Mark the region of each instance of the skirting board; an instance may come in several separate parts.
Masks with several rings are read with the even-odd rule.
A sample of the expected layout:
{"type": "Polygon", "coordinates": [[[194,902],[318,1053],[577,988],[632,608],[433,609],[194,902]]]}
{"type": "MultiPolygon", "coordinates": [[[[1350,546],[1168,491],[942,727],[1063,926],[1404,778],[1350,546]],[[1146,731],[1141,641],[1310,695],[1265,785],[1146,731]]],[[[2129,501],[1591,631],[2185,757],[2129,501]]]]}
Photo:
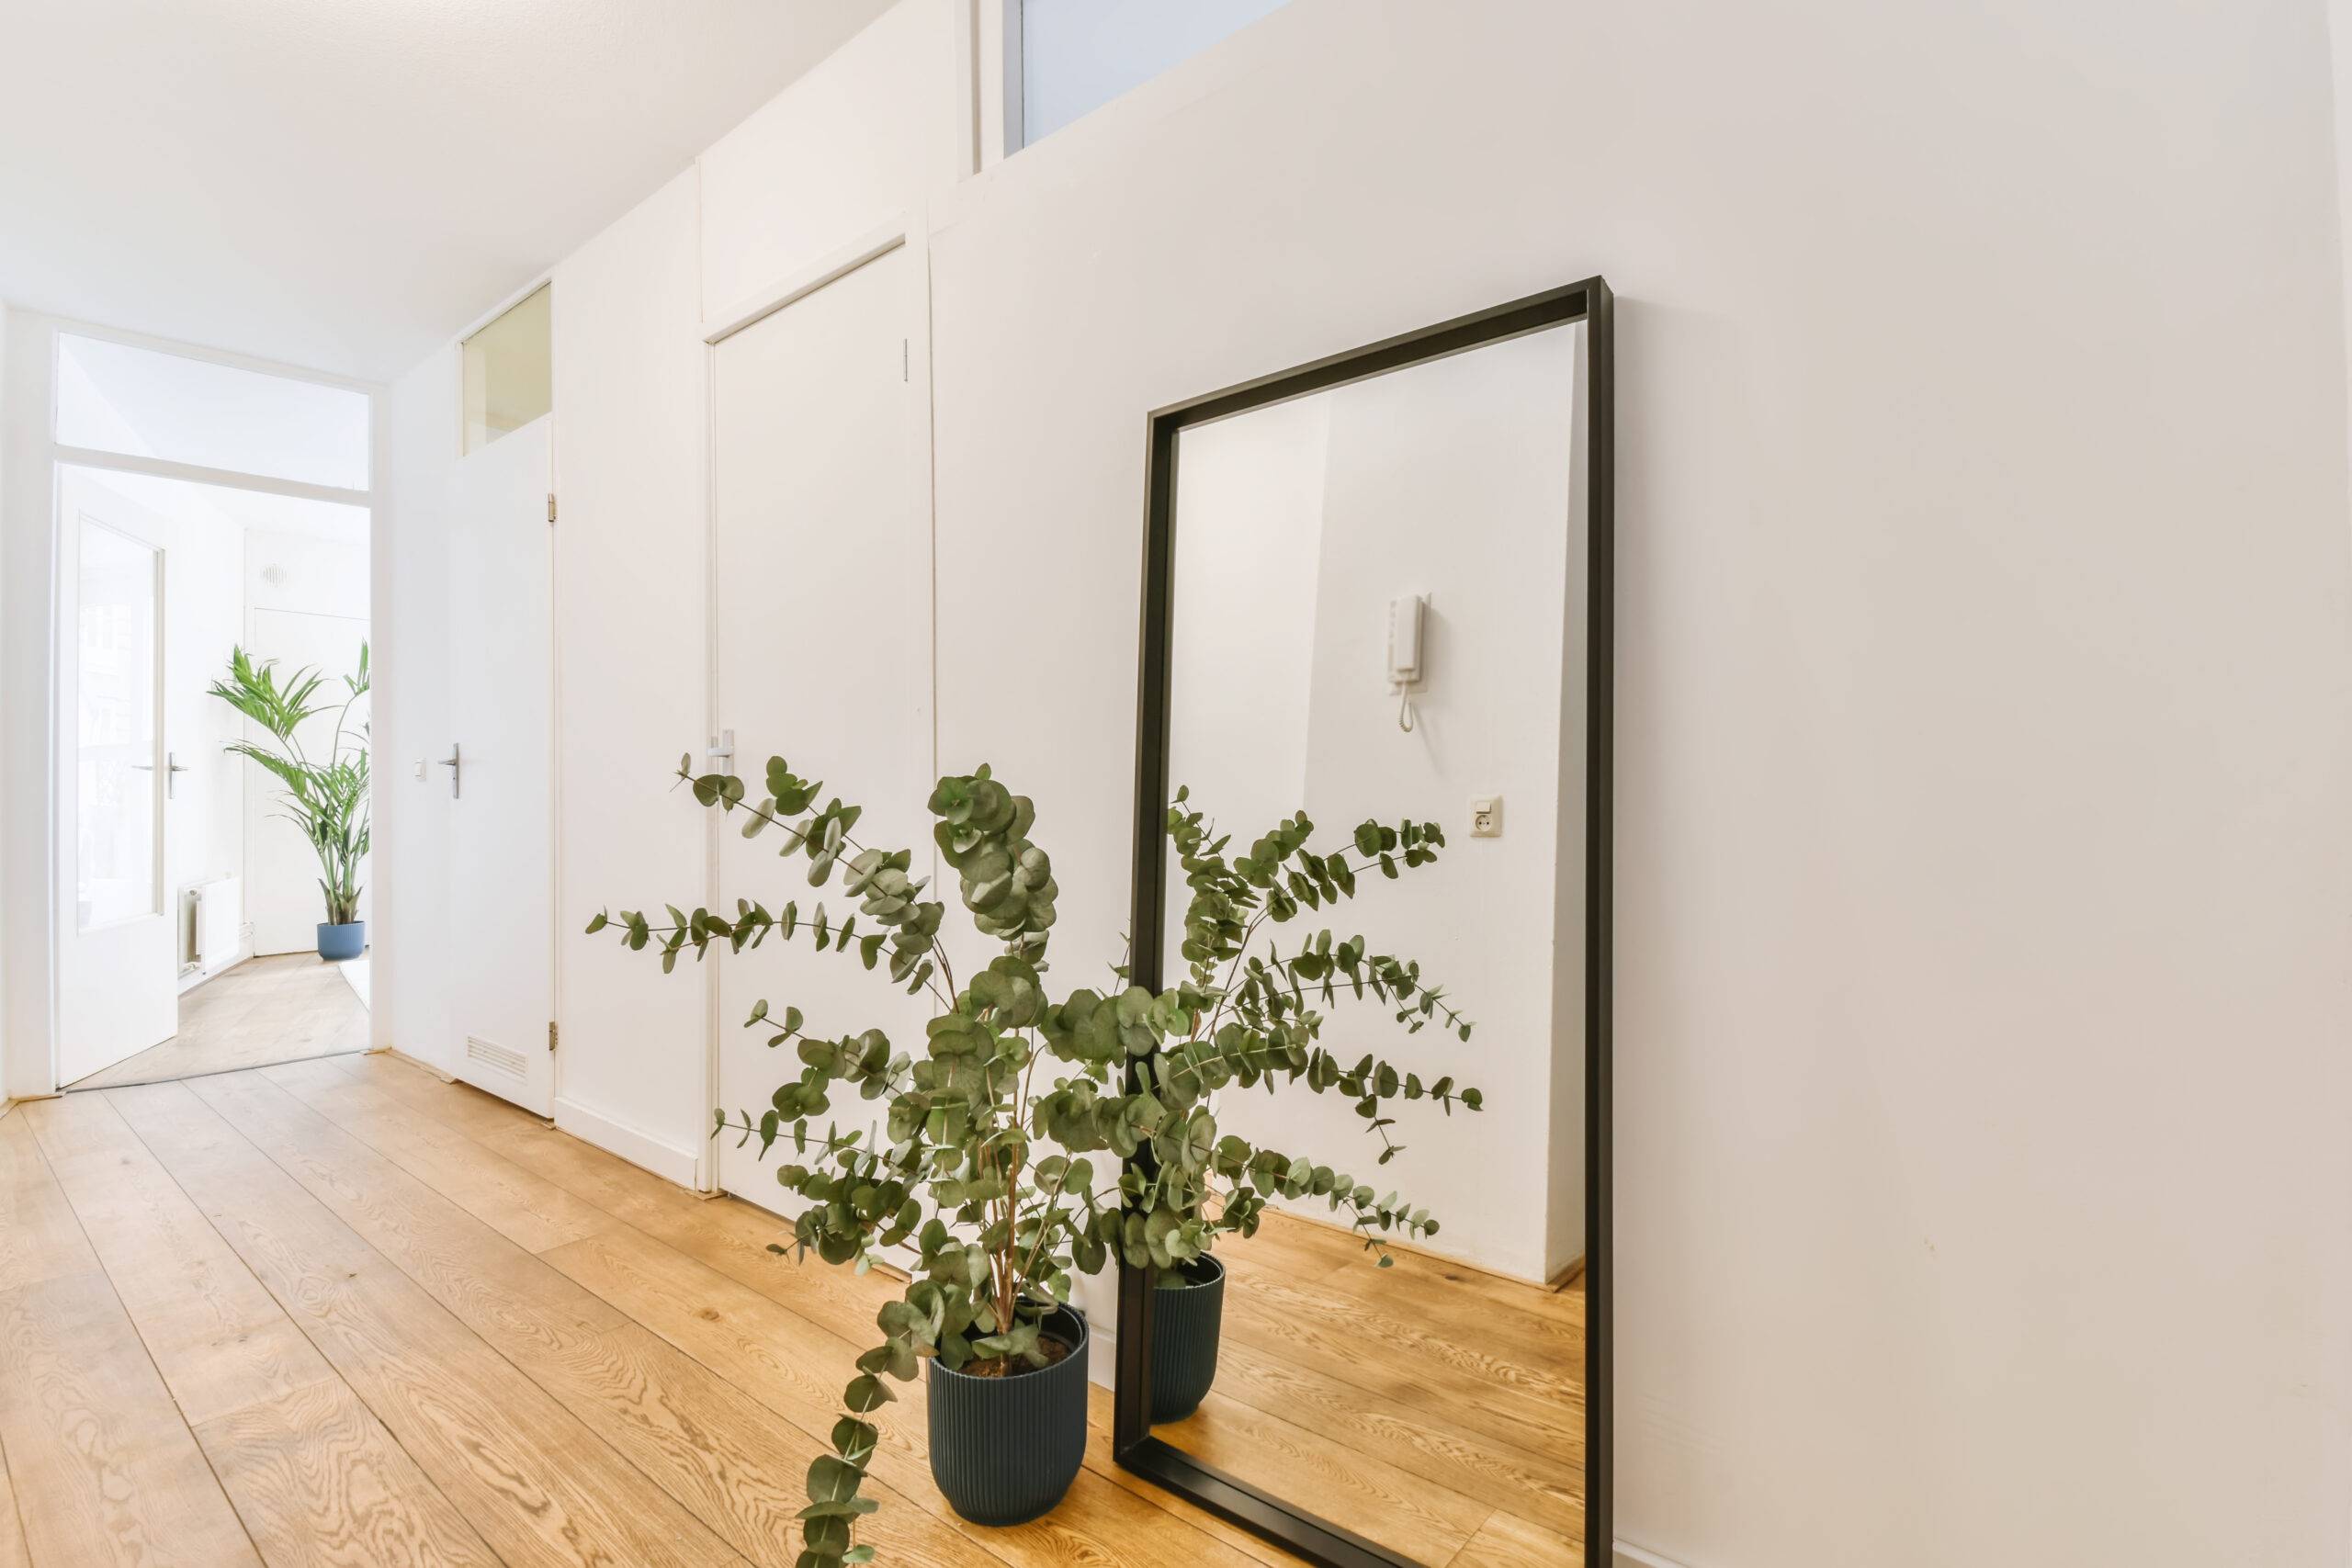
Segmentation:
{"type": "Polygon", "coordinates": [[[1627,1544],[1621,1540],[1611,1544],[1615,1568],[1686,1568],[1685,1564],[1627,1544]]]}
{"type": "Polygon", "coordinates": [[[644,1169],[688,1189],[695,1187],[697,1157],[692,1149],[680,1149],[660,1139],[560,1096],[554,1100],[555,1127],[596,1145],[644,1169]]]}
{"type": "Polygon", "coordinates": [[[1109,1323],[1095,1324],[1091,1321],[1088,1344],[1089,1381],[1106,1389],[1116,1389],[1116,1335],[1109,1323]]]}

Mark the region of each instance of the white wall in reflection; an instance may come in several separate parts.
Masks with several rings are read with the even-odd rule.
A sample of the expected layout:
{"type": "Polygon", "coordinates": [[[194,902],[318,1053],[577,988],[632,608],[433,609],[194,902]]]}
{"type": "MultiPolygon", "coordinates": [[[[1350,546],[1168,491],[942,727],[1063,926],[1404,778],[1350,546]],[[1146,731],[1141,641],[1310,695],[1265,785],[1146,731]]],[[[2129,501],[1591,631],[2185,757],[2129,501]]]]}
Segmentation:
{"type": "MultiPolygon", "coordinates": [[[[1572,431],[1580,328],[1562,327],[1186,430],[1179,439],[1170,773],[1244,850],[1269,824],[1304,806],[1329,852],[1365,817],[1438,821],[1448,841],[1441,861],[1388,884],[1373,872],[1354,900],[1268,928],[1283,952],[1321,925],[1421,963],[1477,1025],[1470,1043],[1433,1026],[1410,1036],[1378,1002],[1340,996],[1323,1043],[1345,1062],[1371,1050],[1427,1079],[1448,1074],[1485,1092],[1484,1111],[1447,1117],[1427,1102],[1401,1105],[1393,1134],[1408,1152],[1378,1169],[1378,1144],[1343,1097],[1227,1091],[1217,1110],[1226,1130],[1402,1192],[1442,1221],[1434,1248],[1522,1279],[1547,1280],[1581,1255],[1583,545],[1572,536],[1572,431]],[[1415,592],[1429,598],[1415,729],[1402,732],[1387,677],[1387,605],[1415,592]],[[1468,802],[1483,795],[1504,797],[1503,836],[1472,839],[1468,802]]],[[[1184,889],[1171,894],[1170,975],[1184,889]]]]}

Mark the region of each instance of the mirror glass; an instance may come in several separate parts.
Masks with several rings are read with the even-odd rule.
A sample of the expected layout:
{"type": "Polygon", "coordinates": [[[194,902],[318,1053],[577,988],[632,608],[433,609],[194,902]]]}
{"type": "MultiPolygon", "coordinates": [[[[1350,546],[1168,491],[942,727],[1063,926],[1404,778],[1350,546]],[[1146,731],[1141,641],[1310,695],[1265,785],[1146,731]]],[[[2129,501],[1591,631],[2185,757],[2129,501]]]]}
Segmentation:
{"type": "Polygon", "coordinates": [[[1170,828],[1161,985],[1210,976],[1200,1038],[1216,1043],[1237,1016],[1262,1028],[1269,1059],[1211,1073],[1216,1146],[1203,1152],[1205,1222],[1156,1274],[1151,1355],[1154,1434],[1193,1458],[1417,1564],[1577,1562],[1583,1531],[1584,1292],[1585,550],[1577,438],[1585,326],[1570,321],[1180,430],[1172,511],[1168,783],[1187,792],[1170,828]],[[1205,857],[1240,870],[1257,901],[1222,908],[1195,902],[1205,857]]]}

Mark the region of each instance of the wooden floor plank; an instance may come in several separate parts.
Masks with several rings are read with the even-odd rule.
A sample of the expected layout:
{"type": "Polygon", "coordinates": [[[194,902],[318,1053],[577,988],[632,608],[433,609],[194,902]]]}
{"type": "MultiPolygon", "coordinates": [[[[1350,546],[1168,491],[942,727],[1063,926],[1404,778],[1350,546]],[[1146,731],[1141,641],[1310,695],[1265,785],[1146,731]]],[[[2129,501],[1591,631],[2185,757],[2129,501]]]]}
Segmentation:
{"type": "Polygon", "coordinates": [[[515,1163],[742,1283],[791,1304],[795,1312],[848,1339],[869,1332],[878,1305],[891,1292],[887,1278],[831,1268],[812,1258],[797,1264],[768,1252],[769,1244],[789,1239],[788,1228],[775,1216],[746,1203],[709,1201],[546,1125],[469,1086],[439,1083],[420,1070],[381,1055],[338,1060],[339,1068],[443,1120],[515,1163]]]}
{"type": "Polygon", "coordinates": [[[1225,1293],[1223,1335],[1377,1396],[1412,1404],[1424,1403],[1491,1439],[1535,1453],[1567,1451],[1580,1446],[1584,1416],[1581,1369],[1502,1354],[1467,1336],[1439,1332],[1428,1320],[1388,1305],[1357,1302],[1308,1283],[1261,1273],[1225,1293]]]}
{"type": "Polygon", "coordinates": [[[30,1568],[29,1551],[25,1540],[12,1482],[5,1459],[5,1453],[0,1453],[0,1568],[30,1568]]]}
{"type": "Polygon", "coordinates": [[[1547,1529],[1498,1509],[1446,1568],[1496,1568],[1507,1564],[1511,1568],[1580,1568],[1584,1562],[1580,1534],[1569,1537],[1547,1529]]]}
{"type": "Polygon", "coordinates": [[[1216,1389],[1245,1404],[1299,1424],[1447,1490],[1497,1507],[1510,1507],[1552,1529],[1580,1537],[1583,1523],[1581,1445],[1561,1452],[1538,1454],[1484,1437],[1427,1402],[1366,1400],[1362,1390],[1234,1338],[1221,1345],[1216,1389]]]}
{"type": "Polygon", "coordinates": [[[196,1433],[269,1568],[497,1568],[498,1559],[340,1376],[332,1375],[198,1425],[196,1433]]]}
{"type": "Polygon", "coordinates": [[[25,1534],[34,1562],[62,1565],[259,1564],[260,1560],[103,1273],[95,1269],[0,1292],[0,1445],[9,1456],[25,1534]]]}
{"type": "MultiPolygon", "coordinates": [[[[564,1342],[543,1330],[503,1340],[515,1325],[492,1322],[475,1325],[739,1547],[763,1538],[766,1500],[730,1489],[724,1478],[739,1466],[708,1438],[699,1450],[673,1439],[664,1412],[641,1408],[636,1389],[656,1380],[704,1421],[731,1420],[740,1452],[773,1447],[785,1431],[771,1416],[749,1423],[733,1409],[742,1369],[729,1363],[722,1378],[667,1342],[657,1347],[613,1335],[597,1343],[564,1342]],[[636,1368],[640,1359],[660,1374],[652,1381],[636,1368]]],[[[942,1527],[967,1538],[945,1561],[962,1561],[970,1553],[1035,1568],[1095,1562],[1209,1565],[1244,1561],[1213,1539],[1160,1520],[1164,1541],[1139,1540],[1154,1528],[1147,1505],[1086,1476],[1054,1517],[1011,1530],[980,1530],[954,1518],[934,1492],[921,1453],[901,1450],[876,1465],[876,1477],[904,1513],[876,1516],[873,1538],[897,1556],[947,1551],[942,1538],[921,1533],[942,1527]]],[[[764,1273],[807,1290],[807,1299],[833,1322],[854,1299],[854,1340],[802,1318],[794,1325],[780,1315],[771,1324],[809,1363],[783,1415],[797,1442],[788,1473],[796,1478],[820,1449],[840,1410],[832,1402],[857,1352],[876,1337],[872,1313],[891,1288],[878,1280],[857,1282],[862,1300],[852,1297],[832,1270],[784,1264],[763,1250],[773,1221],[754,1220],[735,1205],[676,1204],[630,1190],[630,1206],[694,1237],[723,1236],[719,1256],[738,1258],[751,1245],[740,1226],[756,1225],[764,1273]]],[[[274,1105],[251,1079],[209,1079],[198,1089],[274,1151],[332,1190],[376,1189],[379,1198],[422,1207],[363,1142],[320,1120],[303,1121],[308,1106],[274,1105]]],[[[563,1257],[629,1247],[641,1258],[659,1253],[686,1261],[664,1245],[627,1226],[515,1266],[545,1267],[563,1257]]],[[[895,1444],[922,1430],[920,1385],[904,1391],[893,1425],[895,1444]]],[[[367,1213],[353,1213],[355,1227],[370,1235],[367,1213]]]]}
{"type": "Polygon", "coordinates": [[[249,1533],[272,1568],[316,1564],[489,1565],[496,1561],[456,1511],[358,1400],[105,1099],[94,1094],[42,1101],[27,1118],[129,1314],[249,1533]]]}
{"type": "MultiPolygon", "coordinates": [[[[1261,1415],[1312,1427],[1325,1440],[1357,1448],[1444,1496],[1424,1542],[1443,1562],[1468,1529],[1506,1502],[1544,1529],[1581,1530],[1581,1301],[1416,1256],[1376,1272],[1351,1238],[1283,1216],[1275,1216],[1234,1263],[1237,1275],[1259,1275],[1278,1254],[1286,1264],[1254,1303],[1228,1306],[1227,1368],[1219,1390],[1261,1415]],[[1492,1367],[1505,1408],[1462,1420],[1453,1386],[1492,1367]],[[1403,1341],[1363,1357],[1360,1325],[1370,1319],[1403,1341]],[[1548,1409],[1534,1386],[1576,1396],[1566,1413],[1548,1409]],[[1503,1325],[1489,1340],[1476,1325],[1491,1314],[1503,1325]],[[1296,1314],[1285,1326],[1268,1322],[1286,1308],[1296,1314]],[[1384,1303],[1380,1285],[1406,1287],[1384,1303]]],[[[791,1265],[764,1251],[778,1223],[739,1203],[704,1201],[481,1094],[380,1056],[324,1063],[304,1074],[336,1074],[364,1087],[359,1096],[335,1096],[355,1115],[365,1106],[396,1125],[395,1109],[438,1122],[631,1226],[548,1250],[545,1258],[613,1305],[799,1425],[831,1420],[829,1380],[815,1370],[868,1342],[874,1309],[895,1290],[887,1280],[791,1265]]],[[[1284,1555],[1117,1470],[1098,1430],[1084,1493],[1121,1490],[1255,1562],[1287,1562],[1284,1555]]],[[[876,1476],[926,1498],[918,1390],[891,1412],[876,1476]]],[[[1369,1500],[1358,1499],[1349,1523],[1362,1530],[1369,1500]]]]}
{"type": "Polygon", "coordinates": [[[96,1095],[74,1095],[40,1103],[25,1117],[184,1416],[195,1425],[334,1375],[324,1359],[154,1158],[111,1104],[96,1095]]]}
{"type": "Polygon", "coordinates": [[[182,1083],[106,1091],[141,1139],[375,1415],[505,1563],[625,1568],[736,1562],[741,1559],[402,1272],[374,1250],[182,1083]]]}
{"type": "Polygon", "coordinates": [[[1491,1506],[1430,1483],[1301,1424],[1287,1421],[1213,1388],[1198,1411],[1183,1421],[1159,1426],[1156,1433],[1171,1445],[1273,1495],[1295,1500],[1418,1563],[1450,1562],[1493,1510],[1491,1506]]]}
{"type": "MultiPolygon", "coordinates": [[[[682,1265],[703,1277],[704,1287],[732,1287],[738,1314],[764,1300],[763,1331],[812,1366],[794,1376],[771,1357],[767,1382],[729,1359],[723,1372],[808,1433],[828,1433],[839,1409],[831,1403],[855,1354],[876,1337],[873,1312],[895,1289],[880,1278],[857,1279],[846,1270],[787,1263],[764,1251],[776,1231],[774,1219],[731,1202],[708,1203],[561,1134],[533,1143],[501,1110],[475,1103],[481,1098],[401,1066],[365,1059],[343,1068],[363,1081],[381,1082],[389,1073],[410,1081],[416,1103],[456,1107],[467,1125],[564,1179],[565,1190],[603,1195],[638,1224],[661,1227],[662,1238],[617,1230],[549,1252],[546,1261],[593,1274],[582,1259],[604,1259],[598,1283],[616,1292],[615,1303],[678,1342],[683,1314],[707,1325],[707,1301],[685,1310],[639,1278],[626,1302],[616,1290],[628,1272],[614,1260],[633,1257],[636,1268],[677,1278],[682,1265]],[[691,1256],[668,1244],[668,1235],[695,1249],[691,1256]]],[[[1010,1530],[981,1530],[953,1518],[932,1485],[922,1450],[922,1388],[905,1384],[886,1425],[891,1443],[876,1466],[876,1478],[1009,1562],[1043,1568],[1093,1562],[1134,1563],[1138,1568],[1244,1568],[1256,1560],[1090,1472],[1080,1477],[1062,1508],[1048,1518],[1010,1530]]],[[[267,1108],[246,1100],[243,1113],[267,1121],[267,1108]]],[[[717,1357],[721,1348],[707,1339],[699,1348],[717,1357]]]]}
{"type": "Polygon", "coordinates": [[[307,1061],[266,1068],[262,1074],[436,1192],[464,1201],[468,1211],[526,1251],[540,1252],[610,1228],[616,1221],[603,1210],[542,1180],[522,1180],[519,1168],[458,1132],[357,1085],[331,1061],[307,1061]]]}
{"type": "MultiPolygon", "coordinates": [[[[261,1075],[231,1075],[191,1085],[197,1093],[466,1325],[742,1555],[754,1562],[789,1564],[797,1555],[797,1513],[805,1502],[800,1479],[825,1444],[777,1420],[746,1395],[455,1204],[424,1188],[367,1145],[261,1075]]],[[[984,1565],[992,1559],[904,1507],[873,1524],[872,1538],[897,1560],[918,1565],[984,1565]]]]}
{"type": "Polygon", "coordinates": [[[239,1073],[194,1080],[186,1088],[239,1131],[364,1242],[413,1278],[441,1303],[470,1325],[497,1325],[505,1336],[528,1335],[552,1346],[622,1325],[622,1315],[535,1261],[534,1257],[333,1124],[262,1075],[239,1073]]]}
{"type": "MultiPolygon", "coordinates": [[[[555,1355],[536,1349],[526,1371],[752,1561],[788,1568],[799,1555],[797,1512],[805,1504],[804,1478],[809,1465],[830,1447],[723,1382],[640,1325],[632,1324],[555,1355]]],[[[879,1546],[884,1561],[914,1568],[1000,1568],[1000,1557],[967,1540],[886,1485],[872,1486],[880,1511],[858,1526],[858,1539],[879,1546]]]]}
{"type": "Polygon", "coordinates": [[[1305,1560],[1160,1489],[1150,1482],[1118,1465],[1112,1455],[1111,1434],[1114,1428],[1114,1391],[1100,1384],[1089,1383],[1090,1424],[1086,1463],[1090,1471],[1142,1499],[1170,1512],[1268,1568],[1305,1568],[1305,1560]]]}
{"type": "MultiPolygon", "coordinates": [[[[839,1414],[838,1393],[860,1348],[800,1318],[788,1308],[640,1233],[616,1230],[549,1253],[547,1260],[582,1281],[634,1319],[712,1369],[723,1369],[729,1381],[808,1435],[813,1442],[828,1431],[839,1414]]],[[[1193,1520],[1173,1528],[1134,1511],[1136,1504],[1091,1470],[1079,1479],[1062,1507],[1049,1519],[1007,1529],[980,1529],[956,1519],[930,1479],[926,1449],[924,1386],[893,1383],[900,1398],[881,1413],[882,1442],[872,1469],[877,1482],[986,1547],[1007,1563],[1049,1568],[1074,1562],[1283,1562],[1235,1549],[1223,1529],[1194,1532],[1193,1520]]]]}
{"type": "Polygon", "coordinates": [[[0,1122],[0,1454],[6,1454],[17,1518],[28,1554],[46,1563],[258,1562],[244,1532],[135,1331],[38,1145],[26,1115],[0,1122]]]}
{"type": "Polygon", "coordinates": [[[0,1291],[68,1275],[90,1272],[99,1266],[62,1192],[53,1179],[23,1113],[0,1122],[0,1291]]]}
{"type": "MultiPolygon", "coordinates": [[[[772,1300],[635,1229],[620,1229],[553,1250],[545,1259],[625,1314],[650,1328],[706,1366],[725,1369],[729,1382],[815,1435],[829,1434],[851,1363],[861,1349],[772,1300]]],[[[921,1412],[899,1401],[877,1413],[885,1463],[924,1464],[921,1412]]]]}
{"type": "Polygon", "coordinates": [[[1273,1273],[1333,1298],[1393,1311],[1408,1310],[1430,1324],[1436,1332],[1465,1336],[1477,1342],[1508,1350],[1513,1359],[1532,1365],[1580,1371],[1586,1352],[1581,1292],[1553,1292],[1524,1285],[1497,1290],[1467,1273],[1447,1274],[1427,1264],[1381,1269],[1363,1257],[1311,1280],[1304,1280],[1283,1260],[1269,1258],[1259,1250],[1266,1232],[1256,1237],[1220,1243],[1217,1255],[1236,1275],[1273,1273]]]}

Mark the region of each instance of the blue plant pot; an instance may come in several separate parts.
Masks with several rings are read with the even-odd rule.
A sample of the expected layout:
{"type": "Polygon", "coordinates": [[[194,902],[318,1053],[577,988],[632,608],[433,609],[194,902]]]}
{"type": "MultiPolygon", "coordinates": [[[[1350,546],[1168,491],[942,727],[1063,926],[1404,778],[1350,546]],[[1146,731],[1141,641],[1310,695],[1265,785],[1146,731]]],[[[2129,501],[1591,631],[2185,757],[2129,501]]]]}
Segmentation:
{"type": "Polygon", "coordinates": [[[324,961],[343,961],[359,957],[366,947],[366,924],[363,920],[342,924],[319,923],[316,927],[318,953],[324,961]]]}
{"type": "Polygon", "coordinates": [[[1047,1367],[1006,1377],[978,1377],[948,1370],[933,1358],[928,1368],[928,1419],[930,1462],[937,1487],[958,1515],[978,1525],[1009,1526],[1037,1518],[1059,1504],[1083,1462],[1088,1417],[1087,1327],[1082,1314],[1060,1305],[1045,1319],[1045,1333],[1070,1347],[1069,1355],[1047,1367]]]}

